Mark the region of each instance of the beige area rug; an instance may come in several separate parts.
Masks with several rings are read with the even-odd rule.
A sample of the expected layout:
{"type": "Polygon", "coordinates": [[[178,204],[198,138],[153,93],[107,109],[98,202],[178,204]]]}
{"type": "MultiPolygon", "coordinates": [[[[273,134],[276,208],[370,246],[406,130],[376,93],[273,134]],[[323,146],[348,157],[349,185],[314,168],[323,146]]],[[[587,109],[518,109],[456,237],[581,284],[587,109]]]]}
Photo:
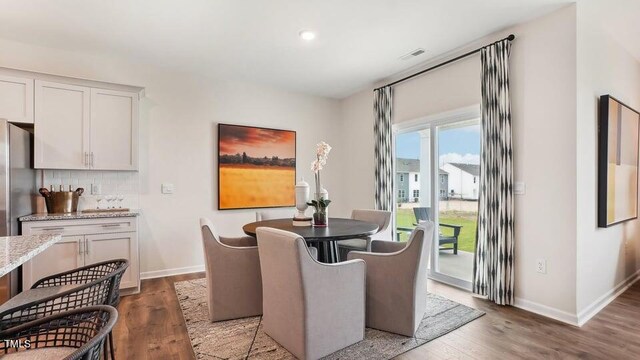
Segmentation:
{"type": "MultiPolygon", "coordinates": [[[[295,359],[295,357],[262,331],[261,316],[255,317],[211,323],[208,318],[208,314],[205,278],[174,283],[175,287],[196,359],[295,359]]],[[[484,312],[474,309],[434,294],[428,294],[427,311],[414,338],[408,337],[368,328],[367,327],[364,340],[330,355],[324,359],[389,359],[426,343],[458,328],[482,316],[484,312]]]]}

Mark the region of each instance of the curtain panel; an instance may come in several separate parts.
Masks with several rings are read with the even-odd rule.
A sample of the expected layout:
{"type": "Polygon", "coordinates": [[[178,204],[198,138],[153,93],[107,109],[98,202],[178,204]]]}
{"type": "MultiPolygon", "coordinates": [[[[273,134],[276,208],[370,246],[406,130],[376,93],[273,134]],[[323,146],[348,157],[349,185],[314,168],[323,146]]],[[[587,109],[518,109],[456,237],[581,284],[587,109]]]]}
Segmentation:
{"type": "Polygon", "coordinates": [[[511,111],[509,89],[509,69],[510,41],[505,40],[486,47],[481,52],[482,109],[481,128],[482,145],[480,159],[480,186],[476,250],[474,261],[473,291],[501,305],[512,305],[514,300],[514,205],[512,188],[513,184],[513,164],[511,111]]]}
{"type": "Polygon", "coordinates": [[[393,154],[392,113],[392,90],[389,86],[374,91],[374,128],[375,144],[374,148],[375,174],[375,209],[380,210],[393,211],[394,182],[393,165],[393,154]]]}

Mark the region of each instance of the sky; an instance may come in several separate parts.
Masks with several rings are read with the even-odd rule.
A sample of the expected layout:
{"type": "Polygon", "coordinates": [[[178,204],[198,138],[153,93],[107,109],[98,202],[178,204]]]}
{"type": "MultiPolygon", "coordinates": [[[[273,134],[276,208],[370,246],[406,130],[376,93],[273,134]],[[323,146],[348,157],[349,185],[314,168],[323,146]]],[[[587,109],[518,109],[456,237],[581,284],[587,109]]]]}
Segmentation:
{"type": "MultiPolygon", "coordinates": [[[[461,128],[440,130],[438,141],[441,166],[445,162],[479,163],[480,143],[480,139],[479,126],[461,128]]],[[[396,139],[396,157],[401,158],[419,159],[420,155],[420,136],[417,131],[398,135],[396,139]]]]}
{"type": "Polygon", "coordinates": [[[282,159],[287,158],[295,158],[295,132],[291,131],[269,129],[231,125],[220,124],[219,131],[219,147],[220,155],[232,155],[245,152],[249,157],[268,157],[277,156],[282,159]]]}

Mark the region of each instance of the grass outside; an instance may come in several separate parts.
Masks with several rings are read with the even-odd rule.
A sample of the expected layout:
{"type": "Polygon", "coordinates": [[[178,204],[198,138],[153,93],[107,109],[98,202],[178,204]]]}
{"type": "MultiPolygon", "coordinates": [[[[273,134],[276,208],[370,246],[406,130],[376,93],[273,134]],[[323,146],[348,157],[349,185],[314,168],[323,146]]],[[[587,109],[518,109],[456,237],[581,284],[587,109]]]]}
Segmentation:
{"type": "MultiPolygon", "coordinates": [[[[475,241],[477,222],[477,214],[474,212],[452,211],[444,211],[439,213],[439,219],[441,224],[461,225],[462,227],[458,240],[458,249],[462,251],[471,252],[475,252],[475,241]]],[[[409,209],[397,209],[396,227],[404,227],[413,228],[416,221],[413,210],[409,209]]],[[[445,227],[440,227],[441,234],[446,235],[453,235],[453,229],[445,227]]],[[[408,233],[401,233],[400,238],[401,241],[408,241],[408,233]]],[[[445,245],[444,246],[449,247],[452,245],[445,245]]]]}

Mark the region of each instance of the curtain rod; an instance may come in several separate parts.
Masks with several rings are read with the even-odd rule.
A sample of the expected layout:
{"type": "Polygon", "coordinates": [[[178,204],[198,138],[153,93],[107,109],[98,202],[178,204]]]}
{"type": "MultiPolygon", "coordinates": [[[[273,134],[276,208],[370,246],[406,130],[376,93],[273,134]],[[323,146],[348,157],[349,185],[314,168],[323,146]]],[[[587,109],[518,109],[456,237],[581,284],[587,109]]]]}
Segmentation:
{"type": "Polygon", "coordinates": [[[459,60],[479,52],[483,49],[505,40],[512,41],[515,39],[515,35],[511,34],[505,38],[479,48],[461,55],[449,60],[426,69],[420,71],[416,73],[395,81],[383,86],[374,89],[374,91],[379,90],[386,87],[392,86],[421,75],[425,73],[438,68],[459,60]]]}

